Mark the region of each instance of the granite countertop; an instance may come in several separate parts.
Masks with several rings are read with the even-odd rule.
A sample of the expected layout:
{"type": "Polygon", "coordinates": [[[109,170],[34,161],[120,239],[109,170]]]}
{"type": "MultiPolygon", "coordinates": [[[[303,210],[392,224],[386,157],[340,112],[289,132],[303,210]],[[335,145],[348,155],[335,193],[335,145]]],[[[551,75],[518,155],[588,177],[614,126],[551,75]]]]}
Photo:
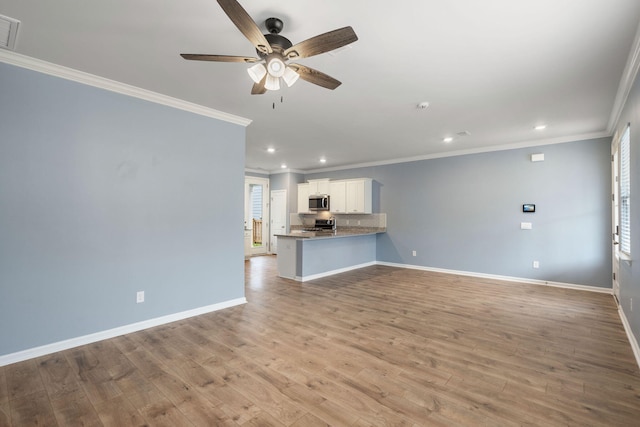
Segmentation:
{"type": "Polygon", "coordinates": [[[292,229],[290,233],[282,234],[275,234],[276,237],[282,237],[312,239],[321,239],[345,237],[354,236],[376,234],[386,232],[386,228],[348,227],[342,227],[335,231],[308,231],[300,229],[292,229]]]}

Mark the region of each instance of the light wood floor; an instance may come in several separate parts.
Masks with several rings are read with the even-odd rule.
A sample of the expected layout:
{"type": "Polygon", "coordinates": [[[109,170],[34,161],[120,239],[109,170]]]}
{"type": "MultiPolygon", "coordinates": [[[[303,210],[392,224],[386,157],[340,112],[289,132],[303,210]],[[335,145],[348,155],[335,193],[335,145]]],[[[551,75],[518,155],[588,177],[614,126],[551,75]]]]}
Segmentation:
{"type": "Polygon", "coordinates": [[[274,257],[257,257],[246,262],[246,289],[248,304],[0,368],[0,426],[138,425],[201,426],[444,426],[577,425],[636,426],[640,424],[640,375],[612,297],[608,295],[376,266],[302,284],[276,278],[274,257]]]}

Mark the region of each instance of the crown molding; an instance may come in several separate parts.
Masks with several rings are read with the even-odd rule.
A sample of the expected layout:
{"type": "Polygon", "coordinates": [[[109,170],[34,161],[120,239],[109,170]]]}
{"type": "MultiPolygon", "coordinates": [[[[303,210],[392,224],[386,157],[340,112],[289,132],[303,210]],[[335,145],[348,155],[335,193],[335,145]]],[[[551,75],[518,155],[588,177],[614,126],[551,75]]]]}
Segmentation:
{"type": "Polygon", "coordinates": [[[354,164],[318,169],[307,170],[301,173],[308,174],[343,170],[387,165],[420,161],[433,159],[491,152],[535,147],[587,140],[609,137],[612,135],[607,131],[599,132],[540,140],[490,146],[474,149],[461,150],[444,152],[412,157],[393,159],[373,162],[354,164]]]}
{"type": "Polygon", "coordinates": [[[620,119],[623,110],[635,80],[640,69],[640,24],[636,30],[636,34],[619,84],[618,89],[607,127],[608,132],[612,135],[620,119]]]}
{"type": "Polygon", "coordinates": [[[251,123],[250,119],[234,115],[175,98],[105,78],[19,54],[11,51],[0,49],[0,62],[42,73],[98,88],[181,110],[247,127],[251,123]]]}
{"type": "Polygon", "coordinates": [[[271,175],[275,174],[288,173],[296,173],[303,174],[308,173],[307,171],[295,169],[285,168],[287,169],[281,169],[273,170],[268,173],[271,175]]]}

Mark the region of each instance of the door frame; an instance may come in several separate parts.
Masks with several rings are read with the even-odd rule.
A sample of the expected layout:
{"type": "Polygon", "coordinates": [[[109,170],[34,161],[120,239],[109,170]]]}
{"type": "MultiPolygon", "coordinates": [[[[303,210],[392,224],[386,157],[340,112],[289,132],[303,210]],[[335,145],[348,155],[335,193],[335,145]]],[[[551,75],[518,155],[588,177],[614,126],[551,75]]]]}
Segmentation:
{"type": "Polygon", "coordinates": [[[619,156],[620,136],[617,132],[612,139],[611,150],[611,173],[612,195],[611,200],[612,218],[612,230],[611,234],[612,238],[612,288],[616,303],[620,304],[619,272],[620,270],[619,243],[619,175],[620,170],[619,163],[619,156]]]}
{"type": "MultiPolygon", "coordinates": [[[[270,216],[270,200],[269,179],[265,178],[249,176],[245,176],[245,190],[244,201],[245,205],[244,214],[245,231],[250,229],[253,233],[253,228],[251,212],[250,185],[263,185],[262,210],[262,236],[270,236],[269,220],[270,216]]],[[[245,256],[259,255],[268,253],[269,249],[269,241],[264,242],[266,238],[262,237],[262,246],[254,247],[252,241],[249,250],[249,254],[245,254],[245,256]]]]}

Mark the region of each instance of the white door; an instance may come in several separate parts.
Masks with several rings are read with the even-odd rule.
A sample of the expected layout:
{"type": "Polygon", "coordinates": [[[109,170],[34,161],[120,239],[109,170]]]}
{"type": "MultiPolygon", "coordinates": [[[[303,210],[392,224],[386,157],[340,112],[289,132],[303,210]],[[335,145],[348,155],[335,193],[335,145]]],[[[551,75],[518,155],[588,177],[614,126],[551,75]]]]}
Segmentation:
{"type": "Polygon", "coordinates": [[[271,192],[271,218],[270,251],[273,254],[277,254],[277,238],[274,234],[281,234],[286,233],[287,213],[287,194],[286,190],[276,190],[271,192]]]}
{"type": "Polygon", "coordinates": [[[249,177],[245,177],[245,216],[244,220],[245,236],[249,235],[249,244],[246,245],[245,256],[263,254],[267,253],[268,248],[269,222],[269,180],[265,178],[249,177]]]}

